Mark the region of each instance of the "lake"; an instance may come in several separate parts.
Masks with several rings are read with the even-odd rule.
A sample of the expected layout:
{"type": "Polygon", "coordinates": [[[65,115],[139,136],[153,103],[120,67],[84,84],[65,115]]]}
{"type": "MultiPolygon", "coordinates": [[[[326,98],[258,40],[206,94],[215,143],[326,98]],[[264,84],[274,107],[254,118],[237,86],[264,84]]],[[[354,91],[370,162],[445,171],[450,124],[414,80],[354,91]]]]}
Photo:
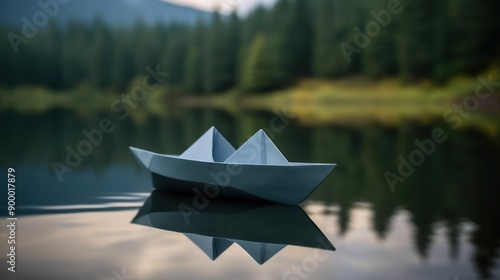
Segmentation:
{"type": "Polygon", "coordinates": [[[191,110],[176,112],[163,117],[136,114],[122,120],[116,114],[55,109],[42,113],[1,112],[0,169],[7,181],[8,168],[15,169],[16,215],[16,273],[10,272],[6,263],[10,231],[7,226],[7,182],[3,183],[1,202],[0,250],[2,258],[1,279],[138,279],[385,279],[500,279],[500,202],[499,197],[500,139],[473,128],[455,130],[444,122],[430,122],[425,125],[410,122],[399,126],[366,125],[355,127],[324,124],[320,126],[308,125],[288,113],[241,112],[234,114],[219,111],[191,110]],[[264,205],[215,199],[209,208],[196,217],[187,234],[183,225],[176,227],[166,221],[175,210],[168,208],[173,198],[153,191],[149,174],[138,165],[127,147],[133,146],[161,153],[180,154],[213,124],[236,148],[262,127],[289,161],[334,162],[338,167],[300,207],[264,205]],[[109,131],[89,147],[78,144],[96,129],[101,129],[102,120],[109,131]],[[336,250],[318,249],[330,241],[336,250]],[[80,148],[86,156],[67,156],[80,148]],[[315,235],[324,239],[315,246],[315,235]]]}

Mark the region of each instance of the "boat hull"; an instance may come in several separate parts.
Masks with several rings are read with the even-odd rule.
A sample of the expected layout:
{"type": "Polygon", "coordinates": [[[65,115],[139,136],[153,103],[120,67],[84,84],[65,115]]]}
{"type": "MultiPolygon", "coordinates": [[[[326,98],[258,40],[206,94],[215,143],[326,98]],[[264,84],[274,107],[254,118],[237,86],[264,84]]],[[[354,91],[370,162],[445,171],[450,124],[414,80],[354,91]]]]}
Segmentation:
{"type": "Polygon", "coordinates": [[[335,164],[318,164],[292,163],[288,165],[231,164],[227,163],[198,161],[166,155],[161,155],[134,148],[132,150],[140,162],[152,173],[153,185],[156,189],[168,191],[201,193],[210,198],[217,196],[270,201],[278,203],[296,205],[302,202],[326,177],[335,167],[335,164]]]}

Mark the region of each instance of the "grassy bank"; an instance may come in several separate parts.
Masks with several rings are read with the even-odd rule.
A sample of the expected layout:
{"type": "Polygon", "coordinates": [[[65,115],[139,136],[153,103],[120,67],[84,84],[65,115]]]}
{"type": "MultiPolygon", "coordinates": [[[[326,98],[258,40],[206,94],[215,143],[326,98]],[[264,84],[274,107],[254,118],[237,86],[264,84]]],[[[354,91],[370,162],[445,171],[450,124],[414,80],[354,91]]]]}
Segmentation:
{"type": "Polygon", "coordinates": [[[130,114],[133,119],[138,122],[145,121],[149,115],[158,115],[162,116],[166,114],[166,108],[164,99],[166,96],[166,91],[165,87],[159,87],[151,91],[146,91],[147,95],[145,99],[137,102],[132,101],[136,106],[132,107],[123,101],[123,96],[130,95],[131,89],[121,93],[110,90],[99,90],[86,87],[80,87],[65,91],[55,91],[40,87],[34,87],[24,86],[12,89],[4,88],[0,88],[0,111],[5,110],[13,110],[20,113],[43,113],[55,108],[60,108],[70,110],[82,117],[88,117],[98,113],[106,113],[113,112],[113,106],[121,110],[125,106],[130,107],[130,114]]]}
{"type": "MultiPolygon", "coordinates": [[[[374,123],[390,126],[395,126],[407,121],[425,124],[439,120],[445,120],[445,115],[448,110],[452,110],[447,119],[454,117],[454,106],[463,104],[468,96],[475,96],[475,89],[479,83],[478,79],[464,78],[458,78],[444,86],[438,86],[427,83],[416,85],[403,85],[393,80],[388,80],[377,82],[372,82],[362,79],[351,78],[336,81],[306,80],[289,89],[263,94],[245,94],[230,92],[210,97],[185,97],[180,100],[180,105],[188,107],[207,107],[225,110],[231,112],[237,112],[241,110],[272,111],[285,109],[290,113],[296,116],[299,121],[307,125],[330,124],[336,124],[353,126],[374,123]]],[[[476,126],[495,136],[500,130],[500,103],[500,88],[497,92],[493,92],[486,100],[480,100],[477,110],[470,111],[470,116],[462,118],[461,127],[476,126]]],[[[488,92],[483,89],[483,93],[488,92]]]]}
{"type": "MultiPolygon", "coordinates": [[[[447,118],[454,117],[454,106],[463,104],[467,98],[475,98],[479,101],[477,110],[469,111],[465,110],[468,116],[461,118],[460,127],[477,127],[493,135],[497,135],[500,130],[500,90],[492,92],[488,98],[480,100],[475,97],[475,89],[480,83],[477,78],[457,78],[446,85],[438,86],[427,83],[415,85],[404,85],[394,80],[372,82],[358,77],[335,81],[305,80],[288,89],[267,93],[243,93],[235,91],[209,96],[169,95],[166,87],[160,87],[148,93],[147,99],[138,103],[137,107],[131,110],[132,117],[137,121],[145,121],[149,115],[165,116],[172,110],[182,108],[209,108],[226,111],[236,115],[246,111],[260,111],[271,112],[275,110],[286,111],[295,116],[298,121],[306,125],[314,125],[335,124],[351,126],[360,126],[372,123],[389,126],[397,126],[406,122],[425,124],[442,120],[446,122],[446,111],[453,110],[447,118]]],[[[0,110],[13,109],[20,112],[42,112],[55,108],[64,108],[72,110],[84,116],[97,112],[110,111],[114,101],[120,98],[120,94],[110,91],[103,91],[81,88],[63,92],[53,92],[42,88],[20,87],[15,89],[0,89],[0,110]]],[[[498,72],[489,72],[499,77],[498,72]]],[[[483,89],[482,93],[488,92],[483,89]]]]}

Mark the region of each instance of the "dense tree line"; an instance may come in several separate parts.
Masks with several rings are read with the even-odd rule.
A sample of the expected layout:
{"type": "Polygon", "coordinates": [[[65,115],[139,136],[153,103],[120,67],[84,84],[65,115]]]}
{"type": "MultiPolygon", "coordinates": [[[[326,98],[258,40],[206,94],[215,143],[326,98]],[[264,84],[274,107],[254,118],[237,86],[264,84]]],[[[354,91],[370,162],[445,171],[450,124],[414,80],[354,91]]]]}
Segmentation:
{"type": "MultiPolygon", "coordinates": [[[[160,64],[161,70],[169,72],[168,86],[176,91],[197,94],[222,92],[236,87],[245,91],[267,91],[287,86],[304,77],[333,78],[352,75],[364,75],[374,79],[397,77],[409,83],[427,79],[443,82],[458,74],[474,74],[488,67],[498,58],[500,47],[500,23],[495,14],[500,9],[500,2],[492,0],[435,1],[429,0],[410,1],[386,0],[280,0],[271,8],[259,7],[243,19],[235,14],[224,16],[214,12],[211,20],[191,26],[178,24],[149,26],[139,22],[132,28],[111,28],[98,19],[91,24],[74,23],[62,27],[52,23],[34,37],[19,45],[19,54],[15,53],[7,36],[0,42],[1,85],[14,86],[24,84],[45,86],[54,89],[65,89],[84,85],[103,89],[124,90],[134,77],[144,75],[145,67],[160,64]]],[[[3,28],[1,34],[20,31],[3,28]]]]}

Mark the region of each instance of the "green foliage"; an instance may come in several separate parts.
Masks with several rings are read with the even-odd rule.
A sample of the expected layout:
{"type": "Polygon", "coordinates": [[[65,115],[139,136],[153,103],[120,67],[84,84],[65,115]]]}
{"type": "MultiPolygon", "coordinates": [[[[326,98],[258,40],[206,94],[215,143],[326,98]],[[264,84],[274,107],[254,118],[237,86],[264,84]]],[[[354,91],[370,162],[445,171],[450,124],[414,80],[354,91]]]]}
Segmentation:
{"type": "Polygon", "coordinates": [[[339,48],[339,44],[343,41],[346,35],[345,28],[347,28],[344,18],[340,16],[340,12],[339,1],[335,2],[330,0],[317,0],[314,9],[314,13],[316,16],[314,20],[314,26],[315,36],[313,42],[313,72],[316,77],[329,78],[345,74],[348,68],[348,64],[339,48]]]}
{"type": "Polygon", "coordinates": [[[205,27],[202,22],[198,22],[197,26],[191,31],[190,31],[188,44],[189,48],[187,56],[184,67],[184,86],[186,91],[191,94],[199,94],[203,93],[203,50],[204,52],[203,43],[204,39],[205,27]]]}
{"type": "Polygon", "coordinates": [[[184,81],[186,90],[189,93],[194,93],[198,94],[203,92],[203,84],[201,83],[202,71],[201,72],[202,64],[200,50],[192,46],[189,50],[185,66],[185,77],[184,81]]]}
{"type": "Polygon", "coordinates": [[[300,76],[304,76],[309,74],[310,66],[312,31],[309,14],[309,8],[305,0],[296,0],[292,1],[286,0],[279,0],[271,14],[271,47],[272,55],[276,60],[275,76],[276,76],[280,85],[285,85],[300,76]]]}
{"type": "MultiPolygon", "coordinates": [[[[186,39],[186,35],[184,29],[178,31],[170,34],[169,39],[166,43],[161,57],[161,61],[162,69],[166,69],[170,74],[167,83],[171,85],[178,85],[182,83],[184,76],[184,68],[186,65],[185,61],[187,56],[186,39]]],[[[151,66],[156,64],[152,63],[151,66]]]]}
{"type": "MultiPolygon", "coordinates": [[[[227,27],[218,13],[215,13],[208,31],[208,35],[205,41],[204,74],[204,89],[206,93],[211,93],[224,91],[229,89],[235,85],[236,81],[235,71],[234,67],[236,59],[236,53],[231,49],[239,47],[231,45],[236,42],[229,35],[233,35],[227,27]]],[[[237,21],[233,19],[231,23],[235,25],[237,21]]]]}
{"type": "MultiPolygon", "coordinates": [[[[125,90],[132,77],[147,75],[145,67],[159,68],[171,74],[164,82],[169,86],[191,94],[216,93],[240,87],[246,90],[265,91],[289,86],[304,77],[335,78],[351,75],[363,75],[373,79],[396,77],[410,83],[430,79],[441,84],[455,76],[463,74],[473,75],[485,70],[498,58],[500,47],[500,22],[495,14],[500,8],[500,1],[482,0],[467,0],[459,1],[443,0],[399,1],[401,13],[392,14],[384,25],[374,15],[388,9],[390,0],[278,0],[272,8],[259,7],[241,19],[237,14],[225,15],[214,13],[211,20],[193,25],[181,25],[177,24],[148,26],[139,21],[132,27],[110,27],[97,18],[92,24],[72,23],[63,27],[50,23],[25,43],[19,43],[19,54],[15,53],[7,36],[0,43],[0,85],[11,87],[22,85],[38,85],[60,90],[83,86],[120,91],[125,90]],[[357,29],[367,34],[367,24],[379,24],[380,30],[376,35],[367,37],[369,42],[363,48],[356,44],[357,29]],[[346,57],[340,45],[348,45],[357,51],[346,57]]],[[[3,34],[15,33],[20,36],[20,30],[0,27],[3,34]]]]}
{"type": "Polygon", "coordinates": [[[243,88],[248,91],[266,91],[272,89],[275,82],[275,71],[273,65],[274,64],[270,53],[267,39],[264,35],[260,34],[255,37],[255,39],[250,48],[244,65],[242,81],[243,81],[243,88]]]}

